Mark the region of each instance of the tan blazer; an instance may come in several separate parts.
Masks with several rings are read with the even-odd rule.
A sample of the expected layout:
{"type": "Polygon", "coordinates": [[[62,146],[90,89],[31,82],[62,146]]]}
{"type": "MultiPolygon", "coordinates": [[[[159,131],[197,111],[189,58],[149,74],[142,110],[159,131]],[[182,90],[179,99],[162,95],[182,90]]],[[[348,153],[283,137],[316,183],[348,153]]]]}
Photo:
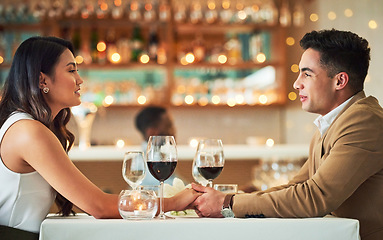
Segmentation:
{"type": "Polygon", "coordinates": [[[319,131],[313,136],[310,146],[309,158],[295,177],[288,184],[249,194],[238,194],[233,197],[233,210],[236,217],[255,217],[259,216],[272,217],[316,217],[331,214],[340,217],[358,219],[360,223],[360,233],[363,240],[383,239],[383,110],[376,99],[370,96],[366,98],[363,91],[355,95],[333,122],[322,138],[319,131]]]}

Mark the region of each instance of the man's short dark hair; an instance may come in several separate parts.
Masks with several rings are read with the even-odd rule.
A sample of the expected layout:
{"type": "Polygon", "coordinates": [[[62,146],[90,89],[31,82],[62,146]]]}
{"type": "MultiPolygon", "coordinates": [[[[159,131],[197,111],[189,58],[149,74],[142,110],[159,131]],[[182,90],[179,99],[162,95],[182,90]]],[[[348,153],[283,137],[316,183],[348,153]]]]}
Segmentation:
{"type": "Polygon", "coordinates": [[[137,115],[135,119],[135,125],[137,129],[141,132],[144,137],[145,135],[145,131],[150,127],[154,127],[160,122],[161,118],[162,115],[166,113],[166,109],[162,107],[156,106],[150,106],[141,110],[137,115]]]}
{"type": "Polygon", "coordinates": [[[341,72],[346,72],[349,76],[349,83],[352,89],[356,92],[363,90],[364,81],[368,71],[370,58],[370,50],[368,41],[354,33],[347,31],[341,31],[333,29],[329,30],[313,31],[307,34],[300,40],[300,46],[305,50],[310,48],[320,52],[320,61],[323,67],[327,69],[328,75],[330,78],[341,72]]]}

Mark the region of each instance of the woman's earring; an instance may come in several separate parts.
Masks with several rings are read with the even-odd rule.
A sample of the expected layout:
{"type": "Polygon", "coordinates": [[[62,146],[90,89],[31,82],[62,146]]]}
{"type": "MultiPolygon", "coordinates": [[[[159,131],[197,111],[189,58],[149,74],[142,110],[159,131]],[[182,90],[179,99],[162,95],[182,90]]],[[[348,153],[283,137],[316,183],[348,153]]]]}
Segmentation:
{"type": "Polygon", "coordinates": [[[44,87],[43,90],[43,91],[46,95],[49,91],[49,88],[48,87],[44,87]]]}

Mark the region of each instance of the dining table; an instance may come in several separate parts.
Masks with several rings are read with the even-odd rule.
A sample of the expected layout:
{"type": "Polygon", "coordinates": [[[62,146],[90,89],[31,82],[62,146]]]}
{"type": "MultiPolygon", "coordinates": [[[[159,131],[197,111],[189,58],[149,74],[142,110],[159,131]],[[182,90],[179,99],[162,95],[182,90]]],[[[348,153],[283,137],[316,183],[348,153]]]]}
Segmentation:
{"type": "Polygon", "coordinates": [[[159,240],[163,239],[170,240],[218,240],[226,239],[230,240],[249,239],[272,240],[276,239],[307,240],[359,240],[359,221],[354,219],[341,218],[330,216],[311,218],[201,218],[185,215],[179,216],[173,215],[174,219],[169,219],[161,220],[156,218],[143,220],[109,219],[95,219],[94,217],[84,214],[69,217],[49,216],[43,221],[40,230],[40,240],[103,240],[107,239],[120,240],[159,240]]]}

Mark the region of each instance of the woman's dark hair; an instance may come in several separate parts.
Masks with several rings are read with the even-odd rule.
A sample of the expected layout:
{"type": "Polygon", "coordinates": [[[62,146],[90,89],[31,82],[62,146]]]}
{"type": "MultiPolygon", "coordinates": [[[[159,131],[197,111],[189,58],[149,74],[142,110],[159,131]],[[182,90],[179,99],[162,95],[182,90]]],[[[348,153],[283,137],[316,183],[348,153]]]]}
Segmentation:
{"type": "Polygon", "coordinates": [[[363,90],[364,81],[368,71],[370,58],[370,50],[368,41],[354,33],[347,31],[341,31],[333,29],[329,30],[313,31],[307,34],[300,40],[300,46],[305,50],[311,48],[321,53],[320,61],[323,67],[327,69],[328,75],[330,78],[341,72],[346,72],[349,76],[349,83],[354,92],[358,92],[363,90]]]}
{"type": "MultiPolygon", "coordinates": [[[[54,37],[31,37],[23,42],[18,48],[16,52],[7,78],[4,84],[0,106],[0,126],[2,126],[12,112],[18,111],[30,114],[35,119],[41,122],[53,132],[59,140],[66,152],[68,152],[72,146],[74,141],[74,135],[65,127],[71,118],[71,113],[69,108],[62,109],[51,122],[52,116],[51,110],[45,100],[39,85],[40,72],[52,77],[54,82],[54,70],[62,53],[67,49],[74,53],[73,45],[66,40],[54,37]]],[[[73,204],[57,192],[56,201],[60,213],[66,216],[73,212],[72,208],[73,204]]]]}

